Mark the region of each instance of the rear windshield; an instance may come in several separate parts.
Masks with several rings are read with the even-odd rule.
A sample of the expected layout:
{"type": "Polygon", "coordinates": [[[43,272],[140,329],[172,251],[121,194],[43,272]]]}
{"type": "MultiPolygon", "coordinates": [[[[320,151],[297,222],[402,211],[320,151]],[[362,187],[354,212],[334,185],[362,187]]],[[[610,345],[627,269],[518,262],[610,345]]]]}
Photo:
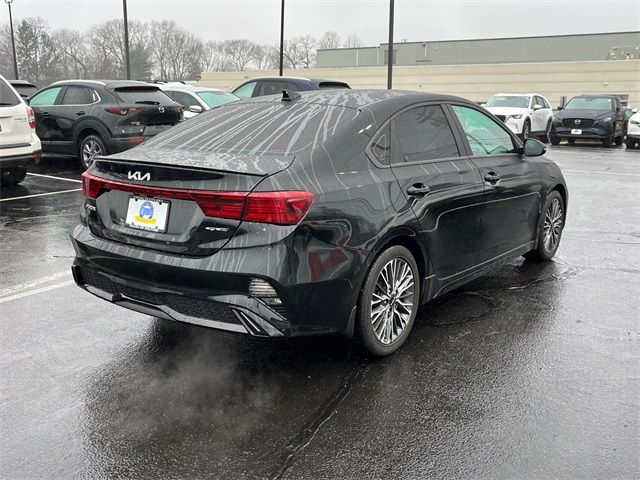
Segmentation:
{"type": "Polygon", "coordinates": [[[329,89],[350,89],[349,85],[344,83],[336,82],[321,82],[319,83],[318,84],[318,89],[322,90],[329,89]]]}
{"type": "Polygon", "coordinates": [[[304,103],[285,104],[285,102],[264,103],[260,102],[238,102],[211,110],[174,127],[165,133],[146,142],[142,147],[203,152],[234,152],[252,155],[267,154],[289,155],[306,148],[313,148],[337,133],[345,131],[345,125],[357,114],[357,110],[338,106],[304,103]]]}
{"type": "Polygon", "coordinates": [[[38,88],[32,85],[14,85],[14,89],[24,98],[29,98],[35,94],[38,90],[38,88]]]}
{"type": "Polygon", "coordinates": [[[231,102],[240,100],[240,98],[231,93],[226,92],[206,91],[202,91],[200,92],[196,92],[199,97],[204,100],[207,105],[212,108],[220,106],[231,102]]]}
{"type": "Polygon", "coordinates": [[[16,106],[20,103],[20,99],[17,97],[8,84],[1,80],[0,81],[0,107],[12,106],[16,106]]]}
{"type": "Polygon", "coordinates": [[[610,98],[592,97],[575,97],[570,100],[565,106],[565,110],[570,109],[584,109],[607,110],[612,110],[612,101],[610,98]]]}
{"type": "Polygon", "coordinates": [[[116,88],[114,91],[116,95],[122,103],[130,104],[173,105],[174,103],[172,99],[156,87],[124,87],[120,88],[116,88]]]}

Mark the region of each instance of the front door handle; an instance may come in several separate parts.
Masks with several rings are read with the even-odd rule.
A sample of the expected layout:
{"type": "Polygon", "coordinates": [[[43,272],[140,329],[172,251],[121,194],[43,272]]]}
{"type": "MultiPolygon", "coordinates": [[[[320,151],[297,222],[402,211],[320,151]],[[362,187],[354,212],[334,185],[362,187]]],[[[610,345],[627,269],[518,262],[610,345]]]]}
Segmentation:
{"type": "Polygon", "coordinates": [[[501,176],[495,172],[489,172],[484,176],[484,180],[490,183],[497,183],[501,178],[501,176]]]}
{"type": "Polygon", "coordinates": [[[407,194],[413,196],[423,196],[429,193],[431,188],[427,185],[420,183],[418,183],[411,186],[407,188],[407,194]]]}
{"type": "Polygon", "coordinates": [[[77,116],[81,116],[86,114],[86,112],[84,111],[80,111],[76,113],[77,116]]]}

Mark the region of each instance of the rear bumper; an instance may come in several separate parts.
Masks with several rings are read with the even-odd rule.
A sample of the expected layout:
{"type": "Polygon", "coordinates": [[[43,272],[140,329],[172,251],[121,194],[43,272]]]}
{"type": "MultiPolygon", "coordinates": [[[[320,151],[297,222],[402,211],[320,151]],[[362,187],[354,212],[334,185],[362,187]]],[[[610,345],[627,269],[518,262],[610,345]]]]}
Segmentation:
{"type": "Polygon", "coordinates": [[[109,154],[113,154],[122,152],[130,149],[142,143],[148,139],[153,137],[149,136],[135,136],[131,137],[113,137],[106,140],[106,146],[109,154]]]}
{"type": "Polygon", "coordinates": [[[305,235],[304,239],[284,240],[275,244],[238,250],[221,250],[209,257],[183,257],[121,244],[93,236],[87,227],[81,224],[70,234],[77,255],[73,265],[74,279],[79,286],[103,299],[132,310],[162,318],[257,336],[296,336],[350,332],[352,326],[359,287],[359,276],[366,256],[325,244],[303,232],[292,235],[305,235]],[[338,267],[332,262],[332,268],[319,277],[313,267],[305,268],[306,260],[292,243],[305,246],[305,256],[338,249],[344,262],[338,267]],[[276,291],[283,305],[272,307],[250,295],[248,287],[251,278],[259,278],[267,281],[276,291]]]}
{"type": "Polygon", "coordinates": [[[40,152],[34,152],[29,154],[15,155],[10,156],[0,157],[0,169],[4,168],[25,167],[39,163],[40,159],[40,152]]]}

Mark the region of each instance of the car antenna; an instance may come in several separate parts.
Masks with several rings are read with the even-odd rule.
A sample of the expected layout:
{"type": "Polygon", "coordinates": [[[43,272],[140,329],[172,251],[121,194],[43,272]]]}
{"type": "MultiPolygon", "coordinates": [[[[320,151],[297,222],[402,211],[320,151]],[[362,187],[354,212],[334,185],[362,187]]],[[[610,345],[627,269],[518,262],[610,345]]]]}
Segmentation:
{"type": "Polygon", "coordinates": [[[281,101],[291,102],[292,100],[296,100],[300,98],[302,98],[301,97],[300,93],[296,92],[291,92],[287,89],[283,89],[282,92],[282,97],[281,101]]]}

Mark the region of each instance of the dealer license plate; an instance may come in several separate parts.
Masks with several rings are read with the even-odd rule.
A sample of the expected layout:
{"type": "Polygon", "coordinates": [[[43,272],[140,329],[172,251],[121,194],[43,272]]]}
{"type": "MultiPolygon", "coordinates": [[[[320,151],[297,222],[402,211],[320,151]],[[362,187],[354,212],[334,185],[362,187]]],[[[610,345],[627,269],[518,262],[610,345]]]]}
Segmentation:
{"type": "Polygon", "coordinates": [[[127,226],[138,229],[161,233],[166,231],[167,226],[170,202],[160,199],[132,196],[129,200],[128,208],[125,222],[127,226]]]}
{"type": "Polygon", "coordinates": [[[571,134],[574,135],[580,135],[582,134],[582,130],[580,129],[571,129],[571,134]]]}

